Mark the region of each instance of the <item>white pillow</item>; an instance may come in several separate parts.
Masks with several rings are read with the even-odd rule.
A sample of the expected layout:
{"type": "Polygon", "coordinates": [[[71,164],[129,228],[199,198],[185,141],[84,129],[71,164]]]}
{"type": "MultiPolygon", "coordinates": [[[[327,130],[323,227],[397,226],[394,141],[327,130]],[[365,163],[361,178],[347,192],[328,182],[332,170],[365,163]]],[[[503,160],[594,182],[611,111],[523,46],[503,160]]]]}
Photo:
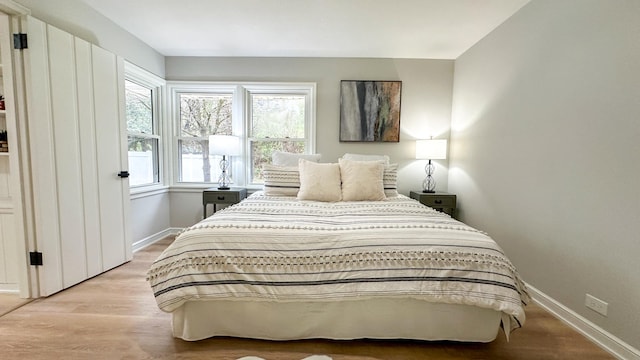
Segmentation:
{"type": "Polygon", "coordinates": [[[262,168],[262,174],[264,181],[264,193],[268,196],[297,196],[300,186],[299,173],[298,166],[293,167],[283,166],[279,166],[268,164],[264,164],[262,168]]]}
{"type": "Polygon", "coordinates": [[[397,189],[397,170],[398,164],[390,164],[385,166],[383,178],[383,185],[385,194],[387,198],[392,197],[396,197],[399,195],[397,189]]]}
{"type": "Polygon", "coordinates": [[[333,163],[318,163],[299,158],[299,165],[300,189],[297,196],[298,200],[310,200],[330,202],[340,201],[342,197],[341,190],[341,185],[340,168],[339,164],[333,163]]]}
{"type": "Polygon", "coordinates": [[[340,172],[342,181],[342,197],[343,201],[378,201],[386,199],[383,183],[383,177],[385,166],[382,161],[355,161],[343,159],[339,159],[340,172]]]}
{"type": "Polygon", "coordinates": [[[282,166],[298,166],[298,159],[304,159],[309,161],[318,162],[321,156],[320,154],[305,154],[293,153],[278,151],[274,151],[272,154],[272,164],[282,166]]]}
{"type": "Polygon", "coordinates": [[[375,155],[357,154],[345,153],[342,157],[342,159],[356,161],[373,161],[380,160],[384,161],[384,164],[387,165],[389,164],[389,156],[385,155],[375,155]]]}

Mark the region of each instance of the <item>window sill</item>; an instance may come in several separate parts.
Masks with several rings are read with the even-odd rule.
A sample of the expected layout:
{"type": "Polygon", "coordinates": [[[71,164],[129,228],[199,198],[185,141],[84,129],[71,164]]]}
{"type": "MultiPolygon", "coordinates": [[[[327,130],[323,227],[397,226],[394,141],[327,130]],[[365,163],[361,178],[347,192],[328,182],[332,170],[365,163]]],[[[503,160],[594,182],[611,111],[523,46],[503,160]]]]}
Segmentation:
{"type": "Polygon", "coordinates": [[[135,188],[130,188],[130,198],[131,200],[145,197],[152,196],[164,193],[169,192],[170,187],[163,185],[153,185],[149,186],[135,188]]]}
{"type": "MultiPolygon", "coordinates": [[[[206,183],[197,183],[193,184],[179,184],[168,187],[170,192],[200,192],[203,190],[211,188],[217,188],[218,184],[216,183],[204,184],[206,183]]],[[[247,185],[231,184],[230,187],[238,187],[247,189],[247,191],[251,193],[262,189],[264,187],[261,185],[247,185]]]]}
{"type": "MultiPolygon", "coordinates": [[[[165,186],[161,185],[139,188],[130,190],[130,199],[132,200],[171,192],[184,193],[200,193],[205,189],[218,187],[216,183],[210,184],[195,184],[183,185],[165,186]]],[[[247,189],[248,195],[256,191],[262,190],[263,186],[259,185],[242,186],[240,185],[231,185],[234,187],[241,187],[247,189]]]]}

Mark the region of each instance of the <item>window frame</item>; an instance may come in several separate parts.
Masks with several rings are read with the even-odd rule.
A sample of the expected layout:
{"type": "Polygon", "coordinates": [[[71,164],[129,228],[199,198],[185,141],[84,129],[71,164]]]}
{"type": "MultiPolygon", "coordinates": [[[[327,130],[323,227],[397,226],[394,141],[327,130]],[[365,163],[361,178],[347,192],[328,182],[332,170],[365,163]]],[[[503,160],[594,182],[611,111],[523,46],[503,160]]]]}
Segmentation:
{"type": "Polygon", "coordinates": [[[228,82],[206,81],[168,81],[167,86],[169,95],[171,126],[171,186],[183,188],[199,188],[217,186],[217,178],[209,182],[180,182],[181,177],[179,139],[189,139],[189,137],[181,137],[180,124],[180,94],[215,93],[232,93],[232,134],[241,138],[241,155],[231,158],[232,186],[243,187],[249,189],[258,189],[262,187],[262,183],[249,183],[251,176],[250,142],[248,136],[251,123],[249,103],[251,93],[268,94],[298,94],[306,96],[305,105],[305,136],[306,142],[305,153],[315,153],[316,83],[305,82],[295,83],[265,82],[228,82]],[[236,161],[239,157],[242,161],[236,161]]]}
{"type": "MultiPolygon", "coordinates": [[[[157,145],[156,154],[158,165],[158,181],[151,183],[135,185],[130,185],[130,195],[138,194],[157,190],[165,188],[167,176],[166,169],[166,155],[164,143],[164,129],[166,121],[164,116],[166,84],[165,80],[131,63],[125,61],[124,72],[124,77],[126,81],[130,81],[151,91],[152,113],[152,134],[147,134],[129,131],[126,116],[124,120],[128,144],[128,136],[133,136],[157,140],[157,145]]],[[[126,91],[124,95],[126,98],[126,91]]]]}

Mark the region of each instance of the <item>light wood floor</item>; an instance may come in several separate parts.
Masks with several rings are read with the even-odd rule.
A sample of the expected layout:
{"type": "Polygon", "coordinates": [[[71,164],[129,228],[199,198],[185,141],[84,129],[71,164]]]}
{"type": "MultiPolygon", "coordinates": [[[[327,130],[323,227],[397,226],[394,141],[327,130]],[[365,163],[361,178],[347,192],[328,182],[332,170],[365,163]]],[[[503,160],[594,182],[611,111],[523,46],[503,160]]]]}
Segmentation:
{"type": "Polygon", "coordinates": [[[278,342],[231,338],[217,338],[194,342],[185,342],[171,336],[169,315],[159,311],[145,279],[146,269],[172,239],[166,239],[135,254],[134,260],[129,263],[48,298],[36,300],[0,318],[0,359],[212,359],[231,360],[250,355],[259,356],[268,360],[299,360],[311,354],[326,354],[337,360],[362,360],[385,359],[393,360],[434,359],[611,359],[614,358],[537,306],[527,307],[527,325],[512,334],[511,340],[508,344],[501,333],[496,341],[488,344],[406,341],[336,341],[318,340],[278,342]]]}
{"type": "Polygon", "coordinates": [[[17,294],[0,293],[0,316],[10,312],[31,301],[30,299],[24,299],[20,298],[17,294]]]}

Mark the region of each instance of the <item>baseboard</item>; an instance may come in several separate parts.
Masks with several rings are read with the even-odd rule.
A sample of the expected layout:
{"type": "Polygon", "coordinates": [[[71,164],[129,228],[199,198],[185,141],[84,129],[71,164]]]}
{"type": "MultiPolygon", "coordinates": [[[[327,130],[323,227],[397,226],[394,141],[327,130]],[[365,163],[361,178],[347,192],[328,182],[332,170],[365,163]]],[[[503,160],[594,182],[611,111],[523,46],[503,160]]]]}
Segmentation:
{"type": "Polygon", "coordinates": [[[183,228],[169,228],[162,231],[140,240],[133,243],[133,252],[136,252],[158,241],[163,239],[168,236],[173,235],[177,235],[183,228]]]}
{"type": "Polygon", "coordinates": [[[1,285],[0,283],[0,293],[11,294],[19,294],[19,291],[18,284],[11,283],[11,284],[6,283],[2,283],[1,285]]]}
{"type": "Polygon", "coordinates": [[[527,288],[535,303],[543,308],[559,319],[567,324],[599,346],[619,359],[628,360],[640,360],[640,351],[613,335],[606,331],[587,319],[573,311],[529,284],[527,284],[527,288]]]}

